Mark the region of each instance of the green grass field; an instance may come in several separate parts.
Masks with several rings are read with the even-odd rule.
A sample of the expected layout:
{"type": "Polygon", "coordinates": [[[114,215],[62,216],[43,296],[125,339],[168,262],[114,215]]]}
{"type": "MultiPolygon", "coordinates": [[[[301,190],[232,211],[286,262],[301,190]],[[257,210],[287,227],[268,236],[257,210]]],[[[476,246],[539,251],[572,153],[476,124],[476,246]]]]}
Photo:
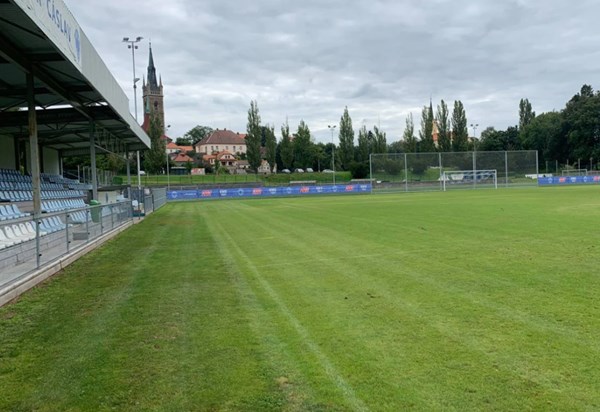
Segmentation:
{"type": "Polygon", "coordinates": [[[386,410],[600,410],[600,270],[598,264],[600,204],[600,187],[464,191],[404,194],[219,201],[170,204],[11,305],[0,309],[0,410],[20,411],[93,410],[307,411],[386,410]]]}

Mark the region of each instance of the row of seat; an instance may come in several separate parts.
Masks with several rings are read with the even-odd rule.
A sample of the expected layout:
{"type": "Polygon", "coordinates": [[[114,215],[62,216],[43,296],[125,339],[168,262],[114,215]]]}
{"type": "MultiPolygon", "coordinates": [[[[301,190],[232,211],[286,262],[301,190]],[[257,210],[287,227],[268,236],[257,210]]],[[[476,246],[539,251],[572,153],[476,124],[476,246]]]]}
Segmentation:
{"type": "Polygon", "coordinates": [[[87,184],[81,183],[77,180],[66,178],[62,176],[58,175],[53,175],[42,173],[42,178],[47,181],[51,183],[59,184],[72,190],[91,190],[91,185],[87,184]]]}
{"type": "MultiPolygon", "coordinates": [[[[31,191],[13,190],[0,190],[0,201],[20,202],[33,200],[33,194],[31,191]]],[[[81,197],[84,195],[82,191],[77,190],[65,190],[63,191],[42,191],[41,194],[42,199],[51,199],[72,198],[76,198],[81,197]]]]}
{"type": "Polygon", "coordinates": [[[11,182],[31,182],[31,176],[27,175],[22,175],[19,171],[8,169],[0,169],[0,181],[11,182]]]}
{"type": "Polygon", "coordinates": [[[78,211],[69,214],[69,220],[67,220],[71,223],[78,224],[82,224],[91,221],[91,216],[89,211],[78,211]]]}
{"type": "Polygon", "coordinates": [[[42,202],[41,208],[43,212],[49,213],[50,212],[56,212],[71,209],[83,208],[87,206],[83,200],[84,199],[68,199],[66,200],[48,201],[42,202]]]}
{"type": "MultiPolygon", "coordinates": [[[[22,190],[29,191],[33,190],[33,184],[30,182],[16,182],[6,181],[0,180],[0,190],[22,190]]],[[[60,184],[52,183],[47,183],[43,182],[40,184],[41,190],[65,190],[65,186],[60,184]]]]}
{"type": "Polygon", "coordinates": [[[17,205],[14,204],[10,205],[0,205],[0,221],[17,219],[30,216],[30,213],[21,212],[17,205]]]}
{"type": "MultiPolygon", "coordinates": [[[[36,239],[36,229],[33,222],[25,222],[0,228],[0,249],[1,249],[36,239]]],[[[65,229],[66,226],[59,217],[54,217],[43,219],[40,223],[40,235],[42,236],[65,229]]]]}

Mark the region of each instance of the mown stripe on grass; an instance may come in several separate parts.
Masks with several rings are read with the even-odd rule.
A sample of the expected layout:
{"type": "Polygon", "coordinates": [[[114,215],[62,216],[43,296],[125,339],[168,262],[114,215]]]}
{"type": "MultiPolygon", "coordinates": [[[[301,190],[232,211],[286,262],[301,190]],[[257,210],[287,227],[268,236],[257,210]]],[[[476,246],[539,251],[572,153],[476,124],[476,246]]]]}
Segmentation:
{"type": "Polygon", "coordinates": [[[263,277],[250,258],[244,252],[224,227],[214,220],[210,220],[210,224],[213,228],[211,232],[216,241],[220,246],[221,253],[230,261],[237,261],[242,260],[245,267],[249,269],[251,273],[249,275],[253,276],[267,293],[296,332],[301,338],[303,343],[309,348],[312,353],[319,361],[321,366],[334,384],[343,394],[346,400],[353,410],[362,411],[368,410],[365,404],[356,395],[354,390],[339,373],[334,365],[311,338],[307,330],[303,327],[301,323],[293,314],[277,293],[263,277]],[[234,252],[230,252],[230,247],[234,252]]]}

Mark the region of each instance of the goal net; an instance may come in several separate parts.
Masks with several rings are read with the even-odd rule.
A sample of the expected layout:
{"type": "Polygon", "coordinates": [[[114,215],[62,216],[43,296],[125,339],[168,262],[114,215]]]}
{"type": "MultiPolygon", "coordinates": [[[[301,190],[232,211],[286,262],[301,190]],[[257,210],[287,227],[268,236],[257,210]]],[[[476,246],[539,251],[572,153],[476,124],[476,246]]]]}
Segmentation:
{"type": "Polygon", "coordinates": [[[461,187],[465,187],[465,185],[480,186],[484,185],[498,189],[497,180],[497,170],[472,170],[444,171],[441,177],[443,184],[443,190],[445,191],[449,189],[453,186],[461,187]]]}
{"type": "Polygon", "coordinates": [[[565,169],[563,170],[562,171],[562,176],[584,176],[588,175],[588,170],[586,169],[565,169]]]}

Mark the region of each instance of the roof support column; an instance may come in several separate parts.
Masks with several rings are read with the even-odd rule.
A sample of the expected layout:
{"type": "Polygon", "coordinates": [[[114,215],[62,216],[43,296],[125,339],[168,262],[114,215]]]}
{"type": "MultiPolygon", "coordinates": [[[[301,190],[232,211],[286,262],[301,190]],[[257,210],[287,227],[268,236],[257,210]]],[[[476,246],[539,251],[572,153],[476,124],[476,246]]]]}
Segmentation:
{"type": "Polygon", "coordinates": [[[93,121],[90,124],[90,144],[91,168],[92,190],[92,197],[94,200],[98,200],[98,185],[96,165],[96,153],[95,130],[95,125],[93,121]]]}
{"type": "Polygon", "coordinates": [[[34,87],[34,76],[31,70],[26,73],[27,89],[28,111],[28,121],[31,163],[32,187],[33,196],[34,218],[41,218],[41,191],[40,168],[37,121],[35,96],[34,87]]]}
{"type": "Polygon", "coordinates": [[[141,172],[140,155],[140,150],[136,151],[137,161],[137,167],[138,185],[138,190],[141,190],[141,172]]]}
{"type": "Polygon", "coordinates": [[[131,164],[130,153],[127,147],[126,146],[126,151],[125,155],[126,165],[127,179],[127,183],[130,187],[131,185],[131,164]]]}

